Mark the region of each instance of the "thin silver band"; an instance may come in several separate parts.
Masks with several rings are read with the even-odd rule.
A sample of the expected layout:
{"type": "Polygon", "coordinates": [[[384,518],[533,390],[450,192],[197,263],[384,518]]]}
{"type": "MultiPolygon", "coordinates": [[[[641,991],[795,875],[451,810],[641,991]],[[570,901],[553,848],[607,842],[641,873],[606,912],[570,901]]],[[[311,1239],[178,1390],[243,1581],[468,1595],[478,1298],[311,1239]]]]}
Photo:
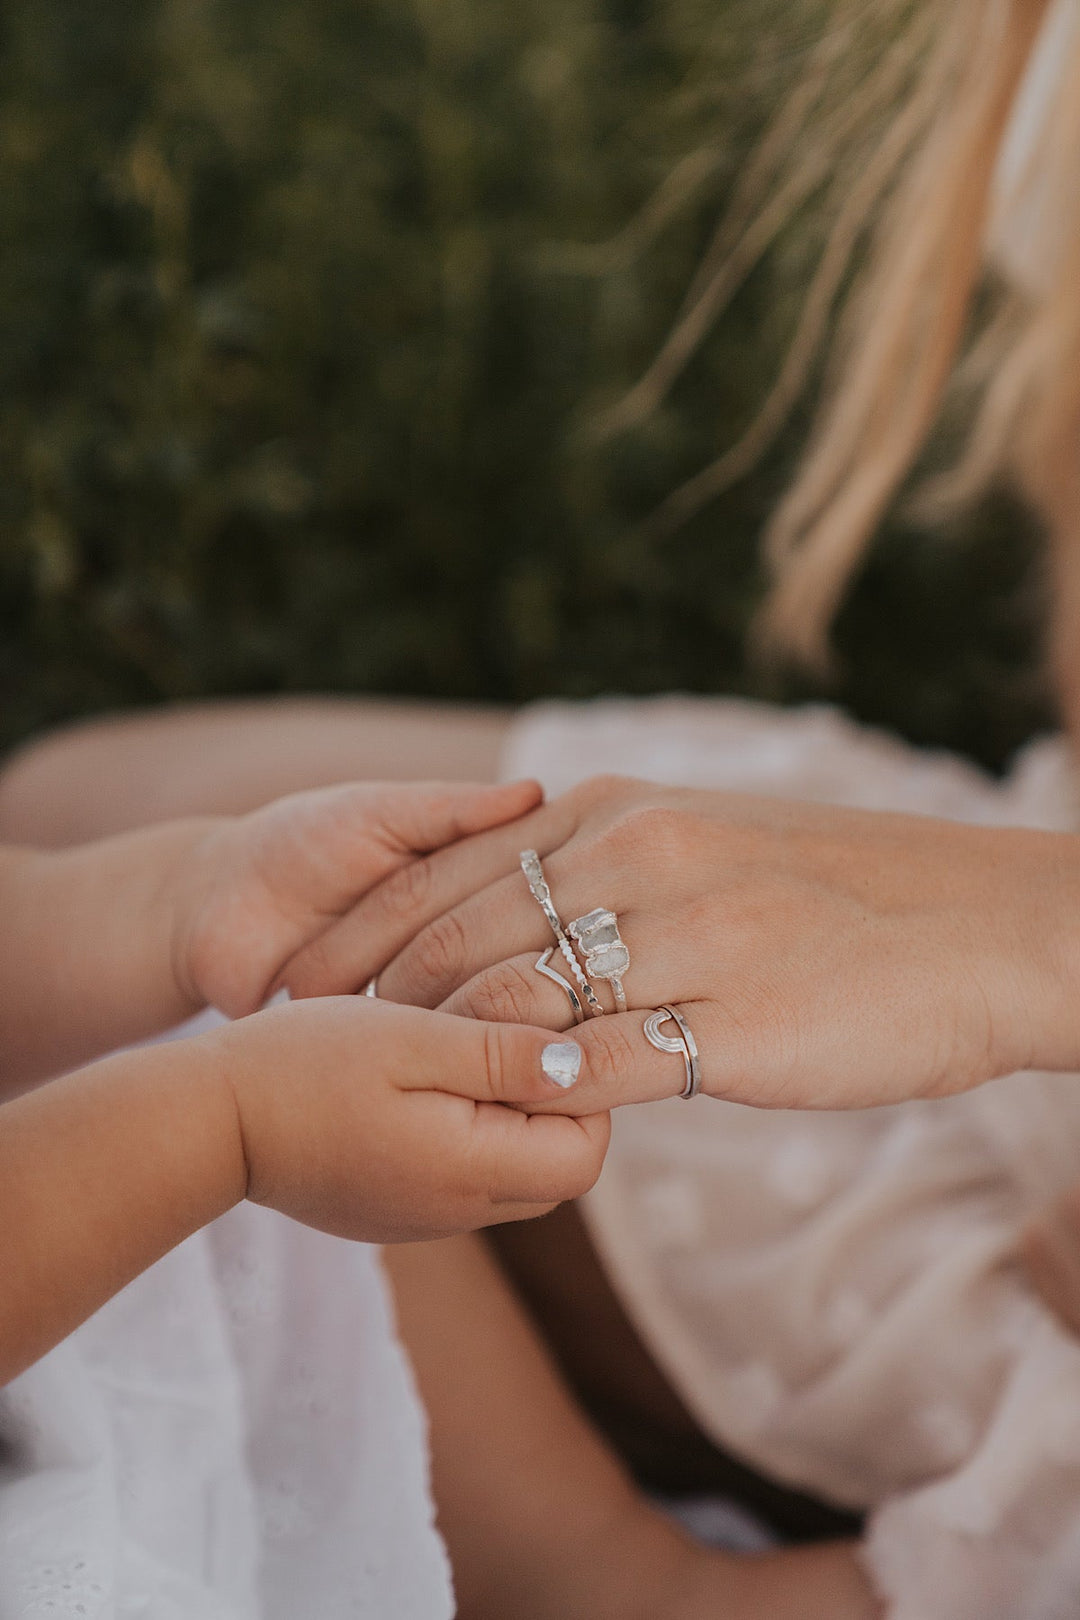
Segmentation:
{"type": "Polygon", "coordinates": [[[544,877],[539,855],[535,850],[527,849],[520,852],[520,863],[531,893],[540,905],[555,936],[558,948],[571,971],[592,1016],[602,1016],[604,1010],[576,956],[552,901],[550,890],[544,877]]]}
{"type": "Polygon", "coordinates": [[[574,987],[560,974],[548,965],[556,947],[552,946],[547,948],[535,964],[535,971],[556,983],[565,991],[570,1002],[576,1024],[583,1024],[586,1015],[584,1007],[574,987]]]}
{"type": "Polygon", "coordinates": [[[373,976],[368,982],[363,993],[365,997],[378,999],[377,980],[377,976],[373,976]]]}
{"type": "Polygon", "coordinates": [[[664,1005],[647,1017],[643,1029],[646,1038],[655,1049],[664,1052],[681,1055],[685,1064],[686,1082],[684,1089],[679,1095],[684,1100],[690,1100],[700,1093],[701,1086],[700,1055],[694,1036],[685,1018],[672,1006],[664,1005]],[[678,1038],[667,1036],[660,1033],[660,1026],[669,1019],[675,1023],[680,1033],[678,1038]]]}

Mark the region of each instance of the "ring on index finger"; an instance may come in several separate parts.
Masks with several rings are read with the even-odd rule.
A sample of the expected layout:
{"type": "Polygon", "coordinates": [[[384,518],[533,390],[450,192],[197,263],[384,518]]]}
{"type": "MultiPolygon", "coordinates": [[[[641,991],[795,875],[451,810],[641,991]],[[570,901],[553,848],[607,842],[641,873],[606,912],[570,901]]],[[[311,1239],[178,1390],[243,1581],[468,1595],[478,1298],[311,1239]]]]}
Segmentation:
{"type": "Polygon", "coordinates": [[[550,889],[545,879],[539,855],[534,849],[527,849],[520,852],[520,863],[531,893],[539,904],[555,936],[558,948],[571,971],[591,1014],[595,1016],[602,1015],[604,1011],[586,974],[579,963],[551,897],[550,889]]]}
{"type": "Polygon", "coordinates": [[[568,996],[576,1025],[583,1024],[586,1015],[584,1007],[573,985],[549,965],[556,947],[552,946],[547,948],[535,964],[534,970],[559,985],[568,996]]]}

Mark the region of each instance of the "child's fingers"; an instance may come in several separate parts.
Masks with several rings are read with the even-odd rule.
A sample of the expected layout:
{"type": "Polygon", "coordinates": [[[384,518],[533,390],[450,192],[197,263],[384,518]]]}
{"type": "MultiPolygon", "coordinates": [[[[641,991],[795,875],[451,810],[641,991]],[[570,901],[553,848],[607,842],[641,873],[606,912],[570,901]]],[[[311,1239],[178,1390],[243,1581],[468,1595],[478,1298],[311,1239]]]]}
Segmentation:
{"type": "Polygon", "coordinates": [[[536,809],[521,823],[490,829],[485,835],[467,838],[423,858],[398,857],[392,870],[340,918],[296,953],[281,976],[294,998],[354,993],[408,945],[423,928],[494,883],[513,875],[531,922],[543,917],[528,893],[519,869],[520,849],[531,845],[544,850],[559,846],[572,833],[577,811],[566,799],[536,809]]]}
{"type": "MultiPolygon", "coordinates": [[[[682,1058],[655,1050],[643,1035],[647,1011],[596,1018],[563,1034],[530,1026],[479,1021],[369,1000],[371,1037],[389,1036],[399,1057],[394,1066],[398,1084],[405,1089],[445,1091],[480,1102],[499,1103],[527,1111],[581,1116],[604,1113],[616,1106],[677,1096],[686,1083],[682,1058]]],[[[699,1004],[687,1013],[704,1049],[711,1044],[699,1004]]]]}
{"type": "Polygon", "coordinates": [[[434,782],[376,787],[369,807],[387,843],[406,855],[432,852],[458,840],[515,820],[533,810],[542,800],[543,792],[538,781],[525,780],[507,784],[483,785],[434,782]]]}
{"type": "Polygon", "coordinates": [[[532,1206],[532,1212],[583,1196],[593,1185],[601,1170],[610,1134],[610,1120],[607,1114],[577,1118],[528,1114],[501,1107],[482,1104],[476,1109],[469,1163],[470,1173],[480,1179],[498,1221],[529,1217],[510,1214],[508,1207],[532,1206]]]}

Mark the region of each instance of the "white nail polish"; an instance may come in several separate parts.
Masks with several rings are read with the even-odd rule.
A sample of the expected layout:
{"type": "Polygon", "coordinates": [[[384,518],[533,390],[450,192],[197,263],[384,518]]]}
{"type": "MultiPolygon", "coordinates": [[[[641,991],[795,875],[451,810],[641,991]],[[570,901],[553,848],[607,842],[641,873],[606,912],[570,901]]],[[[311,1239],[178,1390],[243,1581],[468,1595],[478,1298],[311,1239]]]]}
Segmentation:
{"type": "Polygon", "coordinates": [[[547,1078],[562,1089],[568,1089],[576,1083],[580,1072],[583,1055],[581,1047],[575,1042],[552,1043],[545,1047],[541,1055],[541,1066],[547,1078]]]}

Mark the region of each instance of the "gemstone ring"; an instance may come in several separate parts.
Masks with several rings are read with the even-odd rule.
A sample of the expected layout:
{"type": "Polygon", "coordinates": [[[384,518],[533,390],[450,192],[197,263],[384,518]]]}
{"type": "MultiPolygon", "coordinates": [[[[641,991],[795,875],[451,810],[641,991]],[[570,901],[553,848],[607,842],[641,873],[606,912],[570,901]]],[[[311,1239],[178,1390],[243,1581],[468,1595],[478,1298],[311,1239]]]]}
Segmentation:
{"type": "Polygon", "coordinates": [[[606,908],[597,908],[571,922],[567,929],[568,935],[577,942],[584,957],[585,971],[589,978],[607,980],[612,986],[618,1011],[627,1011],[627,1000],[622,980],[630,965],[630,954],[619,933],[617,915],[606,908]]]}

